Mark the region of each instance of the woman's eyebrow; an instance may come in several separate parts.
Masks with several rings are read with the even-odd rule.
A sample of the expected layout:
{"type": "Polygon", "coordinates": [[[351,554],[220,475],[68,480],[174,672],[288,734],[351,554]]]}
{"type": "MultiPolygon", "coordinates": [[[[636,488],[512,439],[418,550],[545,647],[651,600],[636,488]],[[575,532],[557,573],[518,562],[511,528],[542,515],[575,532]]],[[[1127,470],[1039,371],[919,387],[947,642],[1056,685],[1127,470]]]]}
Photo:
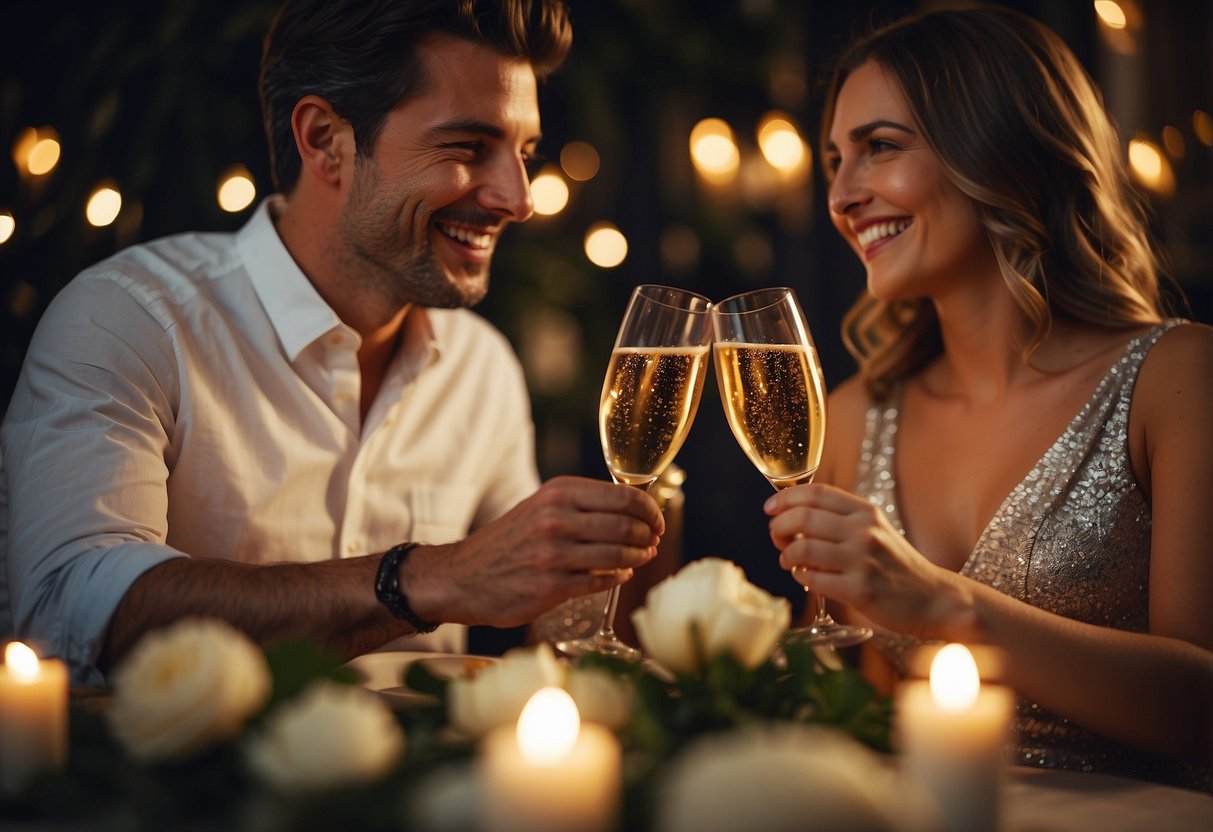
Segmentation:
{"type": "Polygon", "coordinates": [[[879,128],[893,128],[908,133],[914,132],[911,128],[895,121],[884,119],[879,119],[856,127],[851,129],[848,133],[848,139],[853,142],[861,141],[879,128]]]}

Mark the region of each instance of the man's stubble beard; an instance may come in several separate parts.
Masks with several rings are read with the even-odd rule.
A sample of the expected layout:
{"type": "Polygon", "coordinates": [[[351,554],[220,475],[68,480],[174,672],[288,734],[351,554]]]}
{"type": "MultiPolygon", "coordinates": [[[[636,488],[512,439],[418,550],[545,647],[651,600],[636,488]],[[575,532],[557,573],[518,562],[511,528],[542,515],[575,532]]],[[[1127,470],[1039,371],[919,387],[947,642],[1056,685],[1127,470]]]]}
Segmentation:
{"type": "Polygon", "coordinates": [[[461,279],[451,279],[435,254],[430,239],[430,224],[414,217],[413,237],[407,240],[403,235],[400,217],[387,199],[380,197],[376,190],[377,172],[373,162],[361,161],[350,195],[338,218],[338,231],[347,254],[341,258],[353,292],[377,299],[389,309],[396,310],[410,304],[433,308],[469,308],[480,302],[487,294],[489,283],[489,265],[463,264],[461,279]]]}

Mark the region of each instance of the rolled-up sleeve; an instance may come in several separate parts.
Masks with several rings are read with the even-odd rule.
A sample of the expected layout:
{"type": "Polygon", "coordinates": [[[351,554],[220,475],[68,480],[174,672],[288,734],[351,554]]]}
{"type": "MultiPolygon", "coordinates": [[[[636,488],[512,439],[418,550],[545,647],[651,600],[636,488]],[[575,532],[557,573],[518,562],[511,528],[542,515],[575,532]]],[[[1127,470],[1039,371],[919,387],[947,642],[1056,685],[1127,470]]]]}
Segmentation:
{"type": "Polygon", "coordinates": [[[15,633],[68,662],[73,684],[98,685],[105,681],[96,664],[113,611],[133,582],[149,568],[183,554],[167,545],[167,491],[179,366],[165,320],[156,319],[154,299],[137,299],[123,288],[121,275],[100,272],[69,284],[46,312],[31,343],[0,434],[7,499],[7,587],[15,633]]]}

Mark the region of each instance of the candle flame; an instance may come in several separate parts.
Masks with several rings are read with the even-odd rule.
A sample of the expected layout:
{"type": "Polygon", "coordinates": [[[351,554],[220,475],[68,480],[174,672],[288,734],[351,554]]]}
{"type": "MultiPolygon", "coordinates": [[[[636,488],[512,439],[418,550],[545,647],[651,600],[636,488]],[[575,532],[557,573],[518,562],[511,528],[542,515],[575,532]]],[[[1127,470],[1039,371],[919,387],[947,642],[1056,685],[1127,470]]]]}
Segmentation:
{"type": "Polygon", "coordinates": [[[975,661],[969,650],[962,644],[948,644],[937,653],[931,665],[929,683],[933,702],[942,710],[950,712],[961,712],[971,709],[977,700],[980,686],[980,681],[975,661]]]}
{"type": "Polygon", "coordinates": [[[39,673],[39,661],[34,651],[24,643],[15,640],[7,645],[5,651],[5,664],[10,674],[17,682],[25,684],[31,683],[37,680],[39,673]]]}
{"type": "Polygon", "coordinates": [[[529,763],[540,765],[556,765],[567,757],[576,743],[580,728],[580,718],[575,702],[564,689],[548,687],[540,690],[533,695],[521,712],[517,726],[517,739],[522,756],[529,763]]]}

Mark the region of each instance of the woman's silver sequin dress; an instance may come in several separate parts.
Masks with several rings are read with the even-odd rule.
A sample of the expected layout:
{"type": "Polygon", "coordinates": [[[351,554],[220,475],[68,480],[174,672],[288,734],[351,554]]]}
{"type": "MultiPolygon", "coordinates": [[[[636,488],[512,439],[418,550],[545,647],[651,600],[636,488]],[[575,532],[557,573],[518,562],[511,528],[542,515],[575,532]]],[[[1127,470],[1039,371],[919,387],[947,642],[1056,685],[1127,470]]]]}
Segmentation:
{"type": "MultiPolygon", "coordinates": [[[[1134,383],[1147,352],[1177,321],[1167,321],[1132,339],[1068,427],[1000,506],[960,573],[1026,603],[1079,621],[1135,632],[1148,631],[1148,591],[1151,542],[1151,513],[1133,474],[1129,456],[1127,426],[1134,383]]],[[[1017,706],[1013,747],[1015,764],[1113,774],[1159,781],[1204,790],[1213,790],[1213,771],[1205,767],[1177,762],[1125,746],[1085,729],[1020,697],[1017,706]]],[[[906,533],[896,506],[895,457],[902,389],[897,388],[883,404],[869,409],[856,491],[882,509],[895,528],[906,533]]],[[[873,644],[903,672],[917,640],[878,629],[873,644]]]]}

